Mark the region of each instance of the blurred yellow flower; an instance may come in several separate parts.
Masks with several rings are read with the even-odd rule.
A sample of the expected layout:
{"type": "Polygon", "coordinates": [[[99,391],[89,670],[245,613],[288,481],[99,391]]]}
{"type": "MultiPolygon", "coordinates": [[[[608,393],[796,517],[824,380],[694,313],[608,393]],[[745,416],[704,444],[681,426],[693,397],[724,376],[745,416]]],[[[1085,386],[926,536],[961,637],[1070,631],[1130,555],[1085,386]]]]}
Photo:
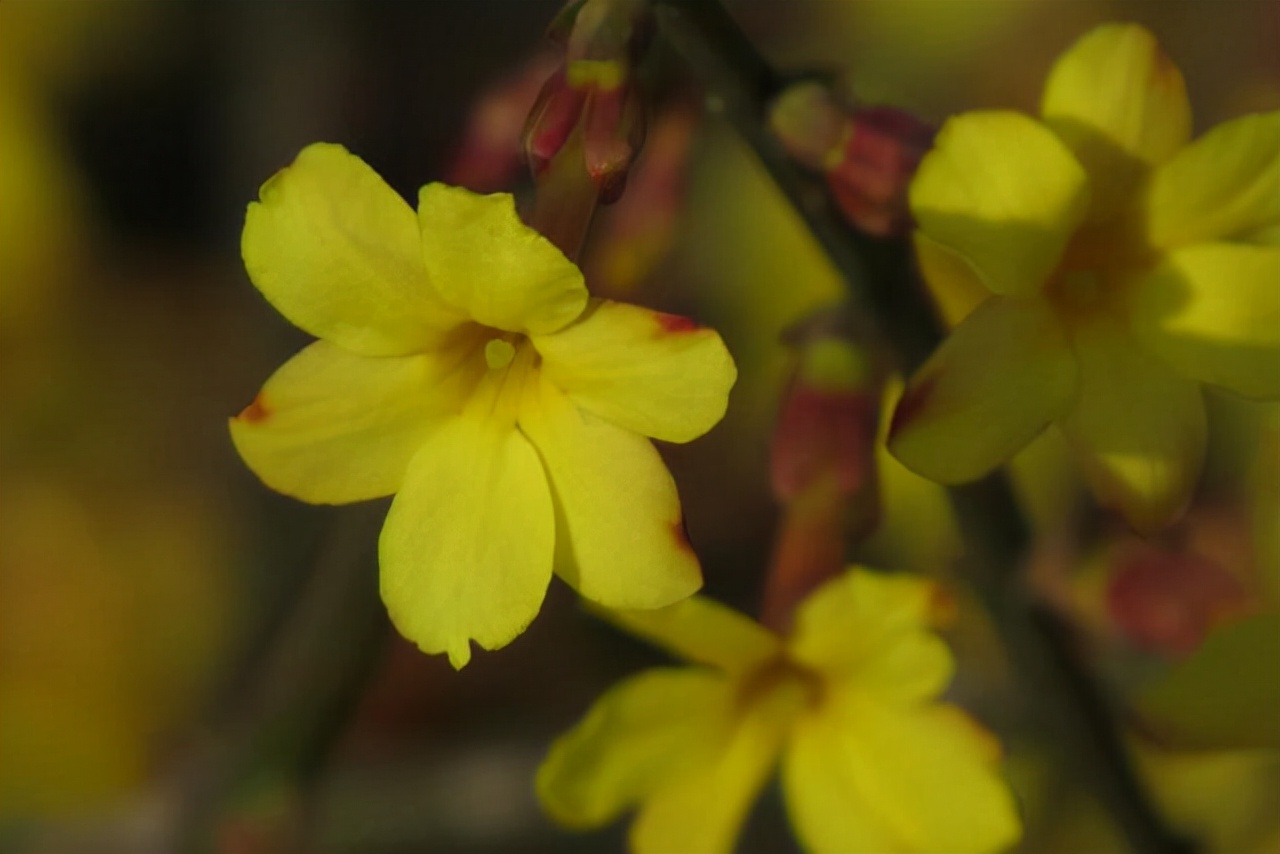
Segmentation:
{"type": "Polygon", "coordinates": [[[1183,510],[1199,475],[1207,436],[1200,383],[1210,383],[1256,399],[1280,395],[1280,111],[1228,121],[1190,144],[1191,116],[1182,77],[1148,32],[1134,24],[1099,26],[1076,43],[1054,66],[1043,94],[1040,121],[1012,112],[974,112],[948,121],[910,190],[921,266],[935,288],[953,294],[985,295],[913,379],[896,412],[890,442],[892,453],[917,472],[947,484],[975,479],[1008,459],[1051,423],[1058,424],[1072,446],[1096,495],[1144,533],[1159,529],[1183,510]]]}
{"type": "Polygon", "coordinates": [[[646,436],[679,443],[698,437],[722,418],[737,371],[718,334],[682,318],[588,297],[581,273],[553,245],[519,220],[510,194],[483,196],[437,183],[421,188],[417,215],[370,167],[338,145],[315,144],[266,184],[247,214],[241,248],[249,275],[265,297],[293,323],[320,338],[275,372],[254,402],[231,422],[232,439],[247,464],[273,489],[313,503],[343,503],[396,494],[380,538],[381,589],[397,629],[427,652],[446,652],[456,668],[468,663],[472,638],[487,650],[501,647],[520,634],[538,612],[553,569],[587,599],[615,608],[657,608],[685,598],[702,584],[698,562],[684,538],[679,500],[671,476],[646,436]]]}
{"type": "Polygon", "coordinates": [[[1020,836],[1020,821],[1011,794],[995,768],[998,744],[957,707],[935,701],[952,677],[953,662],[947,646],[926,628],[934,592],[927,581],[854,569],[819,588],[797,611],[794,631],[785,639],[724,606],[697,596],[666,609],[611,615],[625,628],[668,649],[697,666],[648,670],[609,690],[577,727],[557,741],[538,773],[537,789],[545,810],[566,826],[588,828],[603,825],[631,806],[639,807],[629,838],[635,852],[729,852],[751,804],[781,756],[782,785],[790,818],[805,848],[817,852],[993,852],[1011,845],[1020,836]]]}

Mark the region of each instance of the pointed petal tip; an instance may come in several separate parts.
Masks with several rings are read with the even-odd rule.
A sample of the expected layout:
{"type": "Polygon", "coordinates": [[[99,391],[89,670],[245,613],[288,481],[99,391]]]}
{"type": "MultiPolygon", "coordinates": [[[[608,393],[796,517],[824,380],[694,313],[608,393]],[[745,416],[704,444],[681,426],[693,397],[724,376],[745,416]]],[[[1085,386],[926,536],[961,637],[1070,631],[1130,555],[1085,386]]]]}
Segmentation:
{"type": "Polygon", "coordinates": [[[447,653],[449,661],[455,671],[461,671],[470,661],[472,653],[470,639],[464,639],[461,643],[451,644],[447,653]]]}
{"type": "Polygon", "coordinates": [[[272,412],[263,399],[263,395],[258,394],[251,403],[247,406],[232,420],[251,425],[259,424],[269,418],[272,412]]]}

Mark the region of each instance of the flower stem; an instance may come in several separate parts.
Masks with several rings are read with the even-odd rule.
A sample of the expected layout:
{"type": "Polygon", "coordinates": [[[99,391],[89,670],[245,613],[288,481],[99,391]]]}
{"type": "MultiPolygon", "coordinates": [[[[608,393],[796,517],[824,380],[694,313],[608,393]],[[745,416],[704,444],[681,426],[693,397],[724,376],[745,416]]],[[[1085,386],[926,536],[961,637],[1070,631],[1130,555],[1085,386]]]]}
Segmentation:
{"type": "MultiPolygon", "coordinates": [[[[1038,718],[1035,722],[1086,791],[1094,793],[1135,851],[1154,854],[1189,854],[1194,848],[1171,832],[1156,813],[1129,760],[1120,728],[1105,695],[1075,651],[1067,627],[1051,611],[1031,601],[1022,576],[1032,536],[1005,476],[998,474],[950,492],[966,545],[966,570],[1000,634],[1007,653],[1038,718]]],[[[754,152],[846,281],[851,311],[873,322],[907,374],[920,365],[941,341],[943,332],[916,274],[907,240],[879,240],[853,229],[842,218],[821,181],[794,164],[764,123],[768,103],[790,82],[771,67],[717,0],[658,0],[657,16],[661,32],[702,81],[709,111],[727,119],[754,152]]]]}
{"type": "Polygon", "coordinates": [[[585,169],[583,158],[582,132],[581,128],[574,131],[570,139],[540,173],[535,176],[536,192],[533,209],[528,218],[528,224],[557,246],[569,260],[577,263],[597,206],[598,190],[585,169]]]}

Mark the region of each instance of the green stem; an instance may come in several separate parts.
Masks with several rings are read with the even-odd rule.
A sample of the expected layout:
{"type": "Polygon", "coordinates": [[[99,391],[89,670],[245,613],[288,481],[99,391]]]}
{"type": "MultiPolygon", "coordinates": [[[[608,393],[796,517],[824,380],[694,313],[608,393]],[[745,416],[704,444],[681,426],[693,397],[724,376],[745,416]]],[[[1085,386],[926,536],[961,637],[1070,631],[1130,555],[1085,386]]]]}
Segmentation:
{"type": "MultiPolygon", "coordinates": [[[[1136,853],[1187,854],[1195,849],[1170,831],[1153,807],[1130,762],[1118,723],[1105,695],[1075,651],[1068,629],[1051,611],[1031,601],[1022,575],[1032,535],[1003,473],[949,492],[966,543],[966,569],[998,630],[1019,680],[1035,709],[1038,727],[1058,749],[1062,762],[1073,771],[1081,787],[1097,796],[1136,853]]],[[[728,120],[752,150],[846,280],[851,311],[873,323],[898,356],[901,368],[908,374],[922,363],[943,339],[943,331],[914,269],[909,244],[904,240],[879,240],[855,230],[840,215],[822,182],[793,163],[767,128],[765,113],[769,103],[789,82],[769,65],[717,0],[658,0],[657,16],[662,33],[703,82],[708,108],[728,120]]]]}

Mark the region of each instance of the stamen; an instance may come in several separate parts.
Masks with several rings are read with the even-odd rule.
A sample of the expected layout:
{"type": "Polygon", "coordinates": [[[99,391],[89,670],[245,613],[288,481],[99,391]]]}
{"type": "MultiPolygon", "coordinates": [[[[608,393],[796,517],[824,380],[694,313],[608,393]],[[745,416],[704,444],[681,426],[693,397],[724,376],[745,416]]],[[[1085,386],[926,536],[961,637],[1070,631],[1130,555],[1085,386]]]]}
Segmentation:
{"type": "Polygon", "coordinates": [[[503,369],[510,365],[515,355],[515,347],[510,342],[500,338],[495,338],[488,341],[485,345],[484,352],[486,362],[490,370],[498,370],[503,369]]]}

